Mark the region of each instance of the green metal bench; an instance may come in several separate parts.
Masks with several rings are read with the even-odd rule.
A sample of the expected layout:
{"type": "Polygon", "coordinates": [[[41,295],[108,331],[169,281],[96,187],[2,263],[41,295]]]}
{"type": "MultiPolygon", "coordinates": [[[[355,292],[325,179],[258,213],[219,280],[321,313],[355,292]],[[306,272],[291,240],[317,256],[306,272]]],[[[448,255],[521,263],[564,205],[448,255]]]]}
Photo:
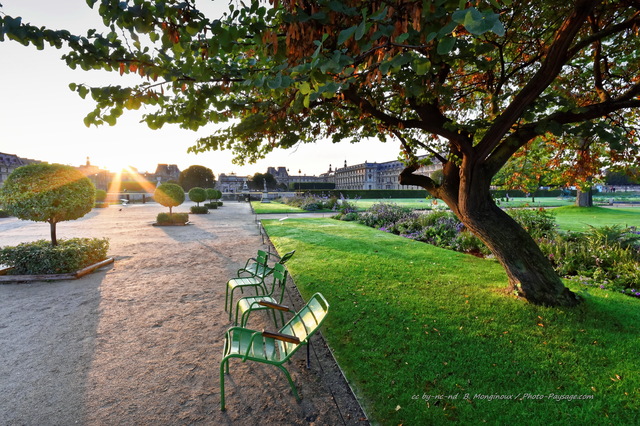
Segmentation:
{"type": "Polygon", "coordinates": [[[240,326],[244,328],[252,311],[272,309],[274,323],[277,327],[276,311],[280,311],[280,316],[284,325],[284,312],[288,312],[289,308],[285,306],[281,305],[284,297],[287,275],[287,270],[283,264],[277,263],[272,274],[273,280],[269,292],[263,295],[242,297],[236,304],[235,317],[234,325],[238,325],[238,318],[240,315],[240,326]]]}
{"type": "Polygon", "coordinates": [[[307,345],[307,366],[309,366],[309,339],[320,327],[328,312],[329,305],[325,298],[319,292],[311,297],[306,305],[277,332],[257,331],[241,327],[232,327],[226,332],[224,349],[220,367],[221,410],[225,410],[224,381],[225,370],[229,375],[229,361],[233,358],[240,358],[243,362],[248,360],[273,365],[283,371],[296,399],[300,400],[296,387],[287,370],[283,365],[293,356],[302,345],[307,345]]]}

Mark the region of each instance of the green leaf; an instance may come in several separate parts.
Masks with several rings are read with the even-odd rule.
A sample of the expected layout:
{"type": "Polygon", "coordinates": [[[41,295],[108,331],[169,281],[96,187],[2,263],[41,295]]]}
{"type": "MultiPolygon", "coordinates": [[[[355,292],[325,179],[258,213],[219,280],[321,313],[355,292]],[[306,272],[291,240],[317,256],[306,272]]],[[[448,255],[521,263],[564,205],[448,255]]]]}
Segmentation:
{"type": "Polygon", "coordinates": [[[354,26],[352,27],[351,27],[341,31],[339,35],[337,40],[337,44],[340,45],[347,41],[356,31],[358,27],[354,26]]]}
{"type": "Polygon", "coordinates": [[[366,26],[364,21],[362,21],[358,26],[355,33],[355,40],[359,40],[363,37],[366,30],[366,26]]]}
{"type": "Polygon", "coordinates": [[[437,53],[440,55],[445,55],[451,52],[455,44],[455,38],[450,36],[445,37],[439,41],[437,48],[437,53]]]}

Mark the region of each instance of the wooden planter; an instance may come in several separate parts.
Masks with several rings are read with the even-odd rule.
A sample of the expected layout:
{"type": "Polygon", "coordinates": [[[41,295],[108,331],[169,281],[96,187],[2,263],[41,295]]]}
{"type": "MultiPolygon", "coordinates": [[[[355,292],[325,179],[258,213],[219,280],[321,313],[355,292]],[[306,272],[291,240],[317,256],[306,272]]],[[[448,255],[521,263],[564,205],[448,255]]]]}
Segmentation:
{"type": "Polygon", "coordinates": [[[107,259],[89,266],[73,273],[59,274],[26,275],[6,275],[13,268],[7,268],[0,270],[0,282],[12,282],[35,281],[71,280],[80,278],[102,267],[114,262],[114,258],[107,258],[107,259]]]}

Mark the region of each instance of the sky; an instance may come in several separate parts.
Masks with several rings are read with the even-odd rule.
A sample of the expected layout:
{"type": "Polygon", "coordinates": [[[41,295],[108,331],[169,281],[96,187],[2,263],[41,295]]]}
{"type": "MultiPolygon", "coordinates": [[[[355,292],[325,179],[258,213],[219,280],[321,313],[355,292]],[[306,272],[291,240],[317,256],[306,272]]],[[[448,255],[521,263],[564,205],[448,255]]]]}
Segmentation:
{"type": "MultiPolygon", "coordinates": [[[[70,70],[60,58],[64,51],[49,47],[40,51],[33,47],[6,40],[0,46],[0,152],[36,160],[77,166],[85,164],[88,156],[90,163],[116,172],[127,166],[133,166],[141,172],[154,172],[158,163],[177,164],[181,171],[192,165],[200,165],[210,168],[216,176],[220,173],[246,175],[266,172],[268,166],[288,168],[291,175],[316,175],[326,172],[331,164],[334,169],[343,166],[345,161],[350,165],[367,162],[382,162],[396,160],[398,153],[398,143],[373,141],[353,144],[346,141],[336,144],[326,141],[303,145],[295,149],[274,151],[258,163],[241,166],[232,163],[233,155],[231,151],[213,151],[197,154],[188,154],[187,150],[198,138],[211,134],[215,127],[209,126],[198,131],[182,130],[176,125],[165,125],[162,129],[152,130],[140,121],[143,111],[126,111],[115,126],[85,127],[83,119],[95,106],[89,96],[84,100],[69,89],[69,83],[83,83],[93,86],[113,84],[125,85],[127,76],[99,71],[70,70]]],[[[65,29],[84,35],[89,28],[104,29],[98,13],[87,6],[85,0],[0,0],[0,12],[14,17],[21,16],[25,22],[54,29],[65,29]]],[[[201,8],[212,14],[221,13],[227,6],[228,0],[198,0],[201,8]]]]}

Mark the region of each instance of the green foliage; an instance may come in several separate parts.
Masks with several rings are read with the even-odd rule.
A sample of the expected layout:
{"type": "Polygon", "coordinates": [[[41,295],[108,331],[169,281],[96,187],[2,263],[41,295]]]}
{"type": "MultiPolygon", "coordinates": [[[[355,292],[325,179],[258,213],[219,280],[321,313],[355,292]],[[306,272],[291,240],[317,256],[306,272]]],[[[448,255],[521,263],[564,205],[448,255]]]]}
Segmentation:
{"type": "Polygon", "coordinates": [[[212,202],[204,204],[205,207],[209,209],[217,209],[218,207],[218,202],[212,202]]]}
{"type": "Polygon", "coordinates": [[[96,189],[95,194],[95,201],[98,202],[103,202],[105,201],[107,196],[107,192],[103,190],[99,189],[96,189]]]}
{"type": "Polygon", "coordinates": [[[182,187],[176,184],[165,183],[158,186],[155,191],[154,196],[155,201],[166,207],[170,207],[170,213],[172,212],[172,208],[181,205],[185,200],[185,195],[184,191],[182,187]]]}
{"type": "Polygon", "coordinates": [[[199,203],[205,201],[207,198],[207,194],[205,188],[195,187],[189,190],[188,195],[190,200],[196,202],[199,207],[199,203]]]}
{"type": "Polygon", "coordinates": [[[117,188],[114,186],[112,181],[109,185],[109,188],[113,188],[113,191],[121,192],[136,193],[146,193],[148,187],[154,187],[155,185],[150,183],[144,184],[140,182],[136,181],[120,181],[117,188]]]}
{"type": "Polygon", "coordinates": [[[16,246],[7,246],[0,249],[0,264],[4,264],[13,268],[11,275],[30,275],[71,273],[106,259],[109,246],[108,239],[88,238],[74,238],[65,240],[61,239],[56,246],[52,246],[48,241],[44,240],[20,244],[16,246]]]}
{"type": "Polygon", "coordinates": [[[156,220],[156,224],[184,224],[188,222],[189,218],[188,213],[175,213],[171,214],[165,213],[158,213],[156,220]]]}
{"type": "Polygon", "coordinates": [[[206,206],[191,206],[190,208],[190,212],[194,214],[207,214],[208,212],[208,207],[206,206]]]}
{"type": "Polygon", "coordinates": [[[253,190],[264,190],[265,181],[266,183],[267,190],[273,190],[277,187],[277,182],[274,176],[269,173],[256,173],[251,177],[247,183],[248,187],[253,190]]]}
{"type": "Polygon", "coordinates": [[[289,190],[296,191],[319,190],[323,191],[326,190],[335,190],[335,183],[321,182],[293,182],[289,184],[289,190]]]}
{"type": "Polygon", "coordinates": [[[55,226],[58,222],[78,219],[90,211],[94,206],[96,191],[92,182],[74,167],[56,164],[30,164],[16,169],[11,173],[0,189],[0,201],[10,214],[24,220],[47,222],[51,225],[51,237],[53,246],[57,243],[55,232],[55,226]]]}
{"type": "Polygon", "coordinates": [[[554,239],[543,239],[540,244],[542,250],[551,260],[559,274],[566,276],[577,276],[586,286],[598,286],[603,289],[619,291],[639,297],[640,288],[640,234],[635,227],[625,228],[618,226],[596,228],[592,226],[589,231],[582,233],[566,233],[560,234],[554,239]]]}
{"type": "Polygon", "coordinates": [[[332,197],[348,199],[373,199],[406,198],[419,198],[423,199],[429,195],[427,191],[423,190],[307,190],[304,194],[320,197],[332,197]]]}
{"type": "Polygon", "coordinates": [[[542,208],[535,209],[509,209],[508,214],[518,222],[534,239],[545,238],[553,239],[557,232],[557,226],[554,213],[550,210],[542,208]]]}
{"type": "Polygon", "coordinates": [[[6,218],[11,216],[8,212],[2,209],[0,209],[0,218],[6,218]]]}
{"type": "Polygon", "coordinates": [[[212,170],[203,166],[193,165],[181,172],[179,176],[178,183],[184,190],[188,191],[196,187],[207,188],[215,186],[215,178],[212,170]]]}
{"type": "Polygon", "coordinates": [[[218,190],[211,188],[207,188],[206,191],[206,199],[211,200],[217,200],[221,198],[222,198],[222,192],[218,190]]]}

